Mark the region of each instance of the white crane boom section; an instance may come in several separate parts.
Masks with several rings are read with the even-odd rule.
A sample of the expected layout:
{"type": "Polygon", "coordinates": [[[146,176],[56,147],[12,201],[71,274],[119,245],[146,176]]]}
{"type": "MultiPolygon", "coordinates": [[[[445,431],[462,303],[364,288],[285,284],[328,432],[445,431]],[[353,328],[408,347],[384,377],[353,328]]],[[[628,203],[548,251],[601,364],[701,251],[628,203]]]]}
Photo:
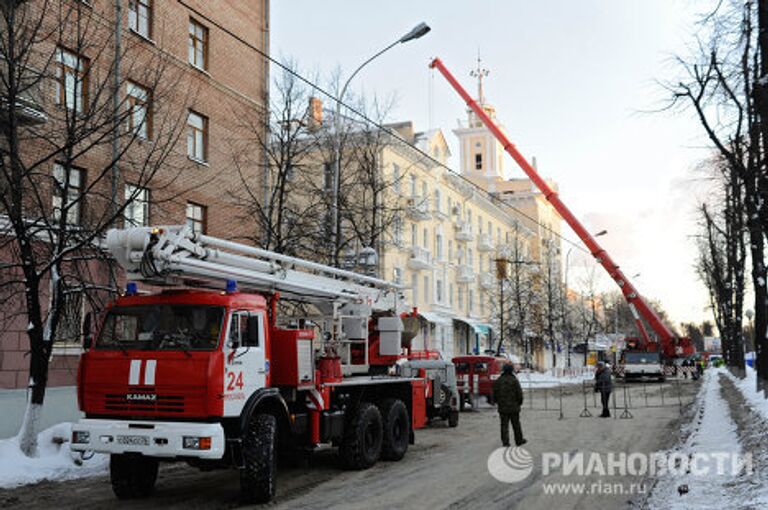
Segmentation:
{"type": "Polygon", "coordinates": [[[127,272],[127,278],[162,285],[185,283],[217,283],[222,289],[227,280],[235,280],[243,289],[272,293],[279,292],[282,298],[309,303],[352,303],[370,306],[372,310],[396,310],[399,303],[400,285],[372,277],[210,236],[193,233],[188,226],[161,226],[109,230],[106,239],[107,248],[117,261],[127,272]]]}

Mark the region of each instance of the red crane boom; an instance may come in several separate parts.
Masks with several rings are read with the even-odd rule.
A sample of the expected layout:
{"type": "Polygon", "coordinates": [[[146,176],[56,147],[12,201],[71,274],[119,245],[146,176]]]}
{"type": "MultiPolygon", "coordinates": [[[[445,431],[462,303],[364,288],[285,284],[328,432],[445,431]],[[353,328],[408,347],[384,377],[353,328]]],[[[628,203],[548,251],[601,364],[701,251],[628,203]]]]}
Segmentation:
{"type": "Polygon", "coordinates": [[[430,68],[437,68],[449,83],[502,145],[504,149],[515,161],[541,192],[559,214],[584,243],[598,263],[600,263],[617,284],[629,305],[638,328],[647,348],[651,349],[653,344],[641,319],[645,319],[660,340],[664,355],[671,357],[692,354],[693,348],[689,338],[679,338],[666,326],[658,315],[646,302],[616,264],[560,199],[558,195],[527,161],[495,123],[459,83],[438,57],[430,63],[430,68]]]}

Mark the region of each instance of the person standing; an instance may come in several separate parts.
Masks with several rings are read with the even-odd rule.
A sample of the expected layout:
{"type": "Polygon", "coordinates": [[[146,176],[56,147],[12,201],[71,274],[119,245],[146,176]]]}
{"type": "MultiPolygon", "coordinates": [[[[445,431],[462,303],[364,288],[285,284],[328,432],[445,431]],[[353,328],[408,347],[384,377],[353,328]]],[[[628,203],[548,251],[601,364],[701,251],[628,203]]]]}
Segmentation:
{"type": "Polygon", "coordinates": [[[521,386],[515,374],[513,365],[509,364],[505,364],[502,370],[502,374],[493,384],[493,397],[497,404],[497,408],[499,413],[501,426],[501,438],[503,446],[507,447],[510,446],[509,437],[509,425],[511,421],[514,435],[515,445],[520,446],[528,441],[523,438],[523,434],[520,421],[520,410],[523,403],[523,394],[521,386]]]}
{"type": "Polygon", "coordinates": [[[612,391],[612,380],[611,371],[603,361],[597,363],[597,369],[595,375],[595,392],[599,392],[601,396],[601,402],[603,409],[602,413],[599,417],[610,417],[609,405],[610,399],[610,395],[612,391]]]}

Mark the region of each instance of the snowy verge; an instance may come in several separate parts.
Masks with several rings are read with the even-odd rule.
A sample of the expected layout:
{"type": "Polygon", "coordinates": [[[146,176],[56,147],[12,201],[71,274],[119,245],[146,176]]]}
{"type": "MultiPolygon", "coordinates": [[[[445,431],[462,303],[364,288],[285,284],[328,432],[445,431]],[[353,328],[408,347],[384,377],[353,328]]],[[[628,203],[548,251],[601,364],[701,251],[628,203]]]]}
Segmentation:
{"type": "Polygon", "coordinates": [[[693,464],[696,469],[689,469],[682,472],[667,472],[660,475],[646,503],[649,509],[680,510],[722,508],[736,508],[748,498],[746,494],[740,494],[734,487],[740,474],[731,473],[730,470],[719,470],[717,464],[717,456],[726,454],[738,456],[743,455],[736,424],[731,417],[728,404],[721,395],[719,377],[724,371],[719,369],[708,369],[705,374],[703,384],[697,399],[698,411],[691,425],[692,429],[684,442],[669,452],[691,463],[698,458],[706,460],[693,464]]]}
{"type": "Polygon", "coordinates": [[[71,436],[71,423],[66,422],[55,425],[41,432],[38,436],[38,455],[34,457],[26,457],[19,448],[19,441],[17,437],[0,440],[0,488],[6,489],[47,480],[66,480],[106,474],[109,460],[107,455],[96,454],[90,459],[82,461],[79,454],[71,451],[69,447],[69,440],[71,436]]]}
{"type": "Polygon", "coordinates": [[[764,398],[763,394],[757,391],[756,386],[756,372],[752,367],[746,366],[746,376],[743,380],[734,376],[727,370],[723,368],[723,373],[729,377],[742,394],[750,407],[764,419],[768,419],[768,399],[764,398]]]}

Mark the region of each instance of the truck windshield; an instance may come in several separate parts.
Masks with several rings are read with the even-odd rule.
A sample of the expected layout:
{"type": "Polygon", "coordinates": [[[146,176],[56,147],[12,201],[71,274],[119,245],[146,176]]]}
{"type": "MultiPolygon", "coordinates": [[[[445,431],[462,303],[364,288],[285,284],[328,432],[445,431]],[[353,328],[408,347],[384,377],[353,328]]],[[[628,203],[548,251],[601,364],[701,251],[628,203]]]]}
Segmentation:
{"type": "Polygon", "coordinates": [[[659,353],[630,352],[626,352],[628,353],[624,353],[625,364],[656,364],[660,363],[659,353]]]}
{"type": "Polygon", "coordinates": [[[193,305],[154,305],[152,306],[129,306],[112,308],[108,313],[96,344],[96,349],[189,350],[211,350],[217,348],[225,310],[221,307],[193,305]]]}

